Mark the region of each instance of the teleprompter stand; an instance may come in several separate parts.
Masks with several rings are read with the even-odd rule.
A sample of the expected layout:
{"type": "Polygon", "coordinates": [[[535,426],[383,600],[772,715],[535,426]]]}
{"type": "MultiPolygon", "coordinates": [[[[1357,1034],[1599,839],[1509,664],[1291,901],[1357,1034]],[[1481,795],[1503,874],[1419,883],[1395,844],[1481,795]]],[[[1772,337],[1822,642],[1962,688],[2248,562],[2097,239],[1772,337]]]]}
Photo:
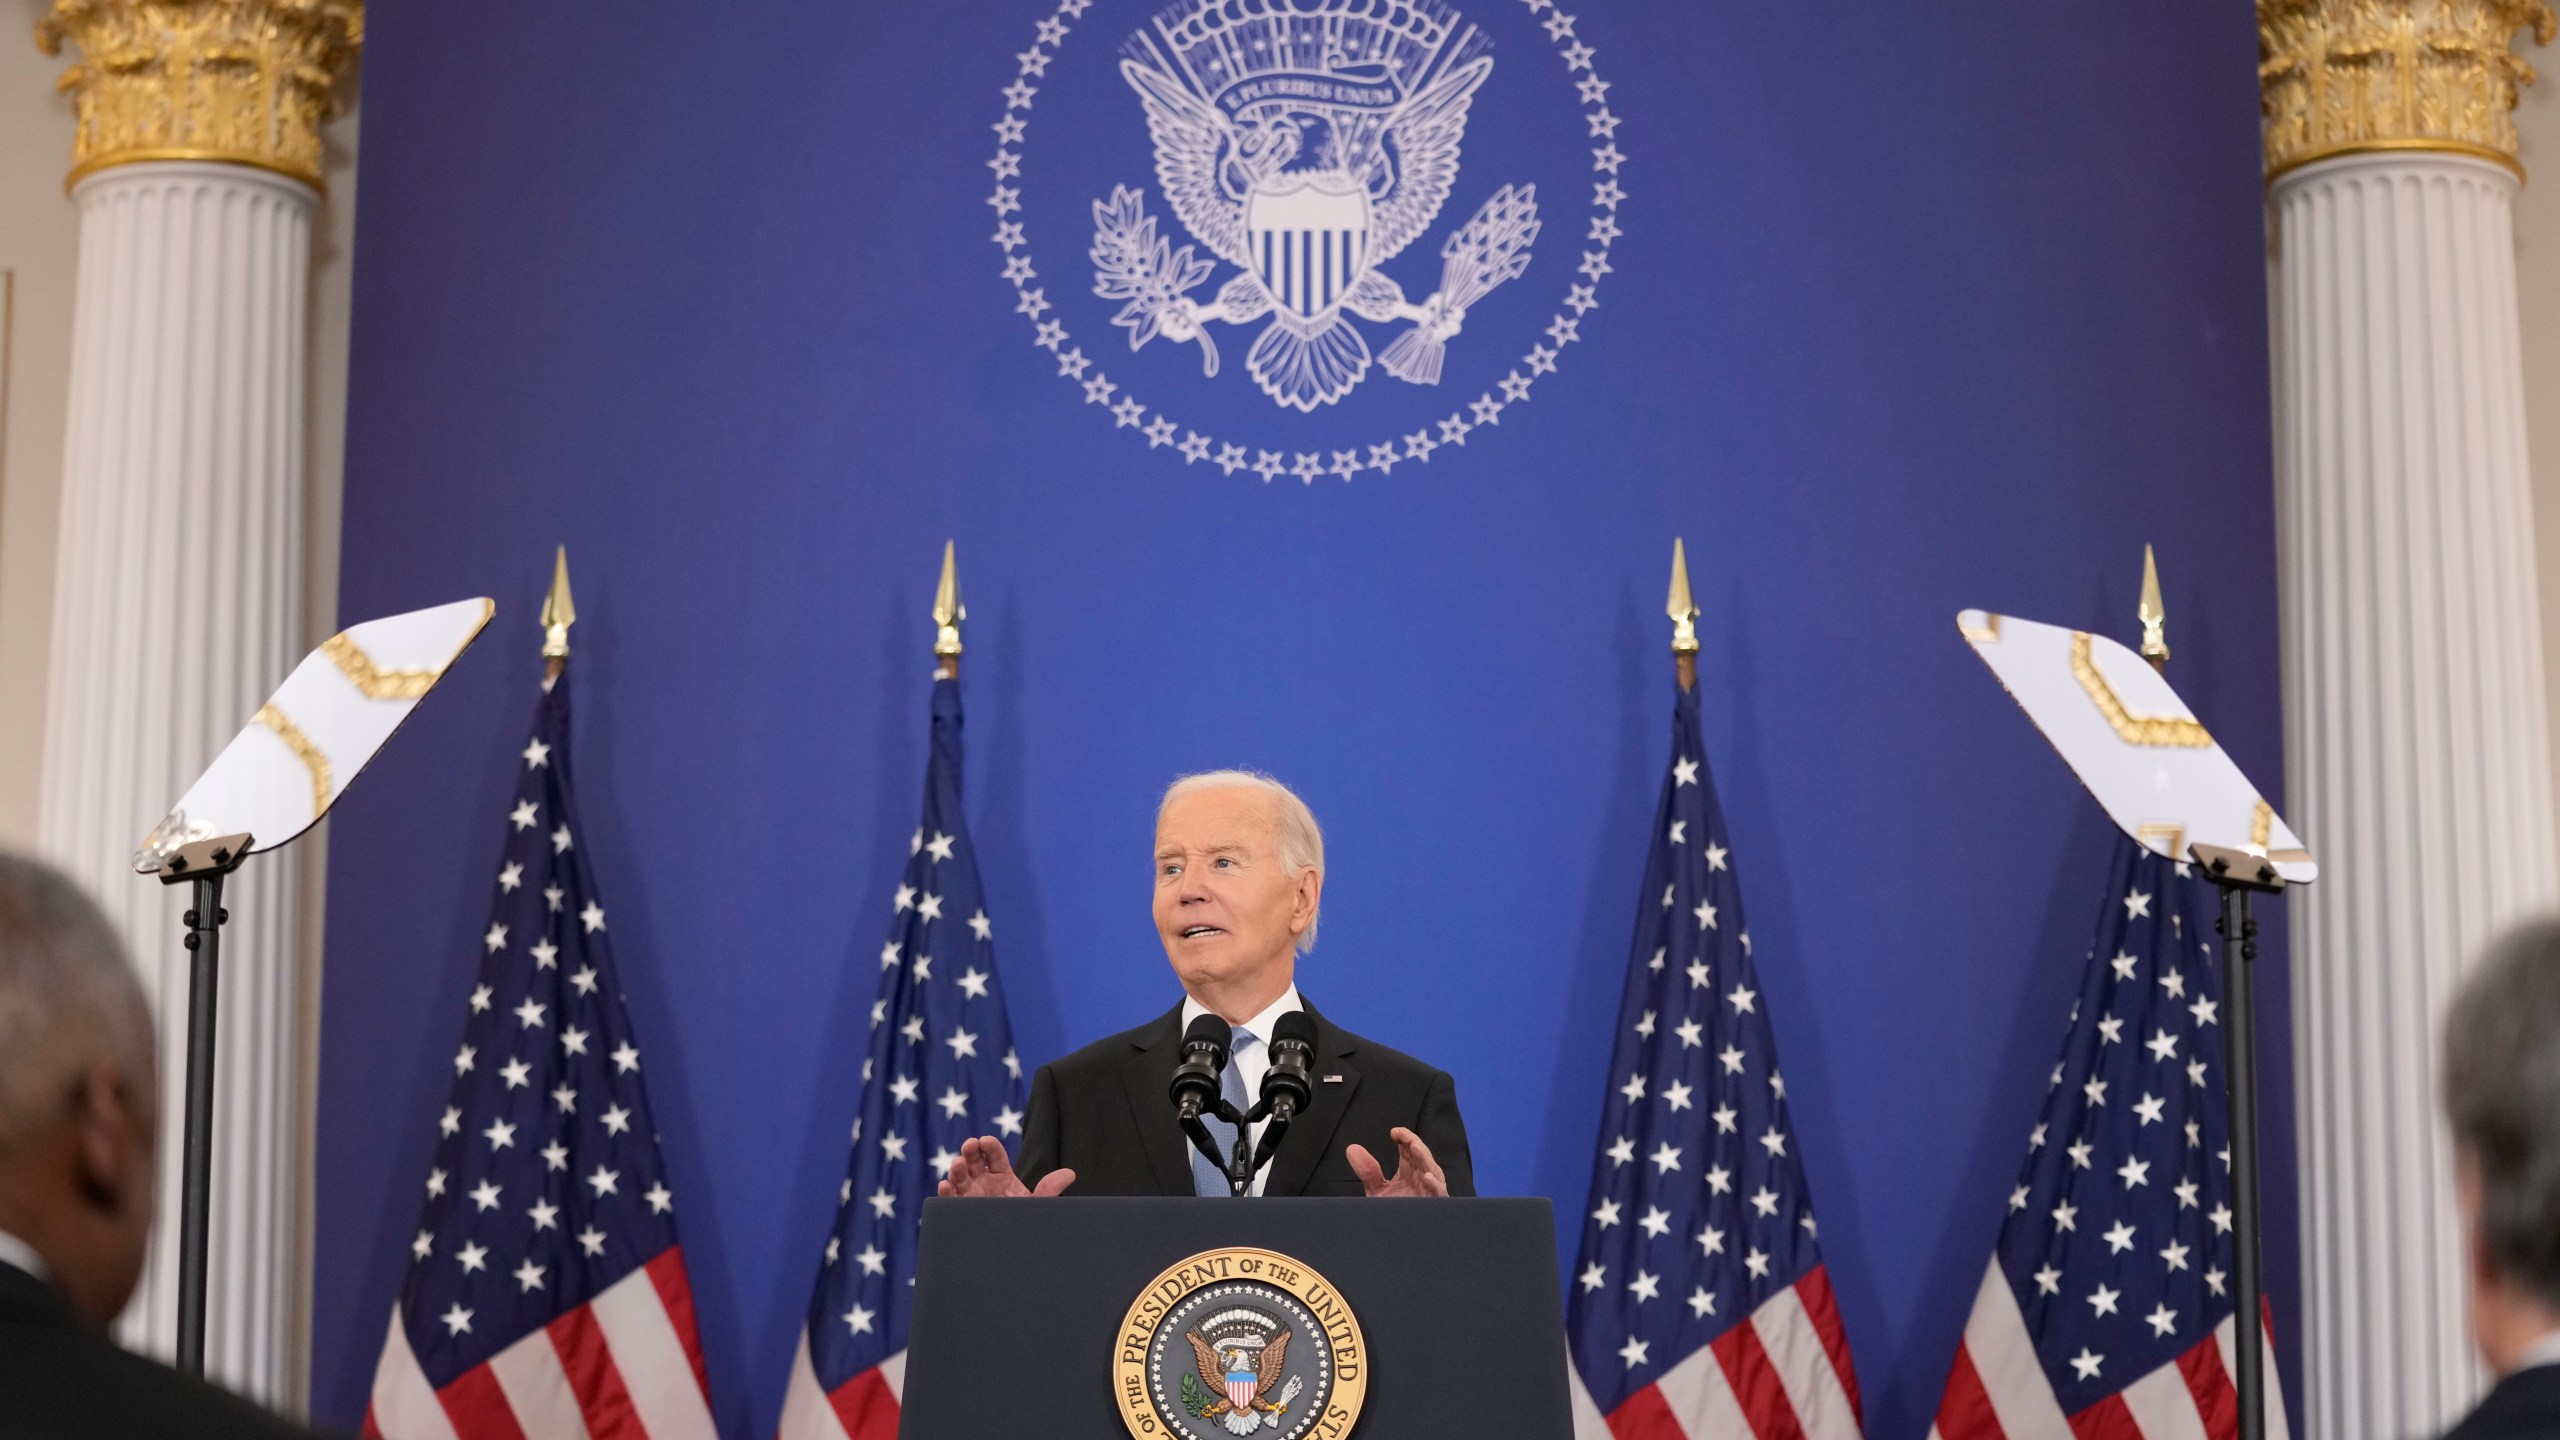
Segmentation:
{"type": "Polygon", "coordinates": [[[180,1228],[179,1300],[174,1349],[177,1368],[200,1376],[204,1371],[221,930],[229,917],[222,903],[226,881],[251,855],[287,846],[317,823],[486,623],[494,605],[480,598],[350,626],[303,659],[143,841],[132,862],[135,873],[193,887],[183,943],[191,956],[180,1228]]]}
{"type": "Polygon", "coordinates": [[[1103,1440],[1129,1434],[1114,1400],[1112,1377],[1120,1325],[1143,1290],[1167,1268],[1202,1251],[1243,1245],[1278,1252],[1320,1272],[1348,1303],[1362,1333],[1369,1369],[1365,1405],[1349,1437],[1401,1440],[1569,1440],[1572,1435],[1551,1206],[1544,1199],[1265,1198],[1247,1206],[1184,1198],[927,1199],[925,1203],[899,1434],[911,1440],[990,1435],[1036,1415],[1041,1434],[1103,1440]]]}
{"type": "Polygon", "coordinates": [[[203,1374],[217,1009],[221,926],[229,917],[221,902],[226,879],[248,859],[254,838],[244,833],[200,841],[181,847],[160,872],[163,884],[192,884],[191,907],[184,913],[185,945],[191,956],[180,1236],[179,1310],[175,1364],[189,1374],[203,1374]]]}
{"type": "Polygon", "coordinates": [[[2241,850],[2197,844],[2189,852],[2220,895],[2225,988],[2224,1037],[2229,1094],[2233,1211],[2235,1331],[2234,1357],[2240,1440],[2263,1440],[2265,1430],[2262,1301],[2264,1290],[2256,1096],[2253,967],[2257,954],[2257,924],[2249,909],[2252,895],[2281,893],[2285,883],[2269,861],[2241,850]]]}
{"type": "Polygon", "coordinates": [[[2155,574],[2147,556],[2142,617],[2147,631],[2143,655],[2102,636],[1978,610],[1961,612],[1958,628],[2129,840],[2157,855],[2194,863],[2220,891],[2226,997],[2223,1030],[2229,1081],[2235,1334],[2233,1366],[2240,1440],[2261,1440],[2265,1432],[2265,1325],[2252,965],[2258,952],[2249,898],[2317,880],[2318,862],[2165,680],[2167,652],[2155,574]]]}

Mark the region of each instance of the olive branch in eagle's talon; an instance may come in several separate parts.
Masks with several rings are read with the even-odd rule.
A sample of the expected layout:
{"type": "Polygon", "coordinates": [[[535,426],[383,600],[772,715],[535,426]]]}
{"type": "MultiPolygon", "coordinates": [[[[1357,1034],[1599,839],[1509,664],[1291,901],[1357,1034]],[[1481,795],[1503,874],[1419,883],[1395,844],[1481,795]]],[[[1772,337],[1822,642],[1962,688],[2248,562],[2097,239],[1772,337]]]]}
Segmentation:
{"type": "Polygon", "coordinates": [[[1142,191],[1117,185],[1108,201],[1093,202],[1096,231],[1090,255],[1096,268],[1095,293],[1103,298],[1125,301],[1111,322],[1128,330],[1130,349],[1136,350],[1160,334],[1177,341],[1195,340],[1203,351],[1204,375],[1216,376],[1219,366],[1218,351],[1202,325],[1202,309],[1185,294],[1205,281],[1216,267],[1211,260],[1197,258],[1190,244],[1177,249],[1157,235],[1155,219],[1145,213],[1142,191]]]}

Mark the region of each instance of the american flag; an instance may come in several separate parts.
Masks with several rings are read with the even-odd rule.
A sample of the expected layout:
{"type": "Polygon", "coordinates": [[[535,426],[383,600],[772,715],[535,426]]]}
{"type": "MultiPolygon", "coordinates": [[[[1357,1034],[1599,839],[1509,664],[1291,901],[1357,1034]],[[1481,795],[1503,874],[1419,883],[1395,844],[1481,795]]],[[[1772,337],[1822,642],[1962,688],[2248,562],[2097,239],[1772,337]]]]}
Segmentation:
{"type": "MultiPolygon", "coordinates": [[[[2080,994],[2015,1186],[1932,1430],[1933,1440],[2182,1440],[2235,1435],[2233,1245],[2220,1006],[2223,992],[2211,892],[2182,865],[2120,838],[2080,994]]],[[[2268,1436],[2282,1440],[2287,1431],[2271,1353],[2266,1356],[2268,1436]]]]}
{"type": "Polygon", "coordinates": [[[941,678],[932,689],[932,742],[922,814],[896,894],[870,1024],[860,1109],[851,1129],[851,1155],[788,1384],[778,1433],[785,1440],[894,1440],[899,1421],[922,1203],[949,1170],[963,1140],[990,1133],[1016,1143],[1022,1131],[1024,1087],[996,974],[989,919],[961,808],[962,709],[957,679],[941,678]]]}
{"type": "Polygon", "coordinates": [[[491,915],[424,1187],[424,1210],[375,1378],[364,1432],[400,1440],[622,1436],[707,1440],[715,1434],[693,1301],[638,1048],[608,944],[607,914],[587,871],[570,794],[568,685],[564,675],[546,688],[520,761],[491,915]]]}
{"type": "Polygon", "coordinates": [[[1694,690],[1675,704],[1672,761],[1657,813],[1613,1054],[1602,1136],[1568,1309],[1581,1437],[1855,1440],[1861,1434],[1860,1403],[1846,1338],[1833,1298],[1743,916],[1726,831],[1706,763],[1694,690]]]}

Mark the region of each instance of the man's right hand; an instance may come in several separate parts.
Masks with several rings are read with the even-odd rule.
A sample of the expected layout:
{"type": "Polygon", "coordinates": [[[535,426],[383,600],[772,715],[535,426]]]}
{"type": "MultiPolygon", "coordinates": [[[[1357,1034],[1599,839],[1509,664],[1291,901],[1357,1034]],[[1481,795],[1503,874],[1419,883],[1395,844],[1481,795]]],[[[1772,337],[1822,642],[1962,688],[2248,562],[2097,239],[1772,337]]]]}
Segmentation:
{"type": "Polygon", "coordinates": [[[947,1176],[937,1186],[939,1197],[987,1197],[1056,1196],[1073,1183],[1076,1173],[1068,1169],[1055,1170],[1041,1178],[1036,1187],[1026,1188],[1015,1171],[1001,1142],[994,1137],[979,1137],[965,1141],[947,1176]]]}

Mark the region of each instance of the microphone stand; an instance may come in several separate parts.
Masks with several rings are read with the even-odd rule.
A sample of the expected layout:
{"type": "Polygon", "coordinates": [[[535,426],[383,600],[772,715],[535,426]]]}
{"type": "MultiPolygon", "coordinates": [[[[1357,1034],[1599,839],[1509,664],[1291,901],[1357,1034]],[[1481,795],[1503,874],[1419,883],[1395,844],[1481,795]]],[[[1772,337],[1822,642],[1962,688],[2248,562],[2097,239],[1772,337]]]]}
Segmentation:
{"type": "Polygon", "coordinates": [[[1181,1118],[1180,1124],[1195,1150],[1208,1159],[1220,1173],[1228,1176],[1232,1188],[1234,1176],[1234,1163],[1228,1156],[1222,1155],[1217,1140],[1207,1129],[1202,1116],[1210,1116],[1236,1125],[1240,1135],[1244,1130],[1239,1117],[1230,1103],[1221,1098],[1214,1106],[1181,1118]]]}
{"type": "Polygon", "coordinates": [[[1239,1198],[1249,1197],[1253,1175],[1256,1168],[1253,1164],[1250,1127],[1254,1120],[1267,1114],[1268,1107],[1267,1103],[1258,1106],[1236,1123],[1231,1162],[1227,1168],[1232,1196],[1239,1198]]]}
{"type": "Polygon", "coordinates": [[[1222,1097],[1213,1108],[1182,1118],[1181,1124],[1192,1145],[1229,1179],[1231,1197],[1249,1197],[1253,1177],[1272,1160],[1291,1120],[1274,1115],[1273,1099],[1267,1097],[1248,1112],[1239,1113],[1232,1103],[1222,1097]],[[1229,1154],[1221,1156],[1218,1143],[1201,1120],[1204,1114],[1232,1124],[1236,1135],[1229,1154]],[[1266,1120],[1270,1121],[1258,1151],[1253,1143],[1249,1126],[1266,1120]]]}

